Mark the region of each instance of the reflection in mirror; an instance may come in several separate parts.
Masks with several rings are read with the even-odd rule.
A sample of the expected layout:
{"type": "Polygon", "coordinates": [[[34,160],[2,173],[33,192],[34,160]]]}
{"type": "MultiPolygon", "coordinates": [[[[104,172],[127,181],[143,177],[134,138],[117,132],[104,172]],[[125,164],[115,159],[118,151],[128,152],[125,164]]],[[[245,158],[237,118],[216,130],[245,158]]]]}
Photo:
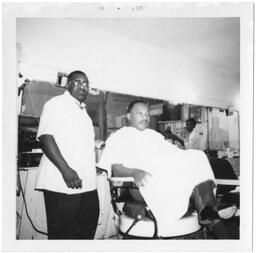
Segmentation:
{"type": "Polygon", "coordinates": [[[217,108],[210,108],[209,111],[209,149],[212,150],[223,150],[227,149],[236,151],[235,150],[239,151],[239,123],[238,112],[236,111],[231,112],[231,113],[226,110],[221,109],[217,108]]]}

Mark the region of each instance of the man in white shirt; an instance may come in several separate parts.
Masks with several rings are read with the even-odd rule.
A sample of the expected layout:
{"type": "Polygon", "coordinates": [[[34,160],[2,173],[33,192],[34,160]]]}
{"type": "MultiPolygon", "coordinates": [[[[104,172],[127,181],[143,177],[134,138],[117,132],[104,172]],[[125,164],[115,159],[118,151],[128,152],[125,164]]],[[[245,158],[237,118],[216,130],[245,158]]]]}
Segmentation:
{"type": "Polygon", "coordinates": [[[184,145],[186,149],[193,149],[204,150],[206,149],[207,139],[206,126],[203,124],[197,124],[196,120],[193,118],[188,118],[190,119],[186,120],[186,125],[187,137],[185,138],[184,145]]]}
{"type": "Polygon", "coordinates": [[[185,214],[188,208],[189,199],[194,187],[198,184],[206,180],[210,179],[214,180],[214,176],[207,158],[203,152],[196,150],[182,150],[166,141],[161,134],[148,128],[150,116],[149,107],[144,101],[135,101],[129,105],[128,110],[127,117],[129,121],[129,127],[124,127],[114,133],[107,139],[105,148],[98,166],[109,171],[109,174],[119,177],[132,177],[139,188],[142,195],[148,206],[150,207],[158,222],[159,230],[166,230],[185,214]]]}
{"type": "Polygon", "coordinates": [[[99,202],[96,187],[95,153],[94,148],[94,131],[92,122],[86,111],[85,104],[89,89],[89,82],[85,73],[80,71],[75,71],[70,73],[67,79],[67,91],[62,95],[54,97],[45,103],[40,120],[37,136],[40,142],[44,154],[41,160],[36,186],[36,190],[43,190],[45,200],[48,230],[48,239],[93,239],[97,225],[99,213],[99,202]]]}

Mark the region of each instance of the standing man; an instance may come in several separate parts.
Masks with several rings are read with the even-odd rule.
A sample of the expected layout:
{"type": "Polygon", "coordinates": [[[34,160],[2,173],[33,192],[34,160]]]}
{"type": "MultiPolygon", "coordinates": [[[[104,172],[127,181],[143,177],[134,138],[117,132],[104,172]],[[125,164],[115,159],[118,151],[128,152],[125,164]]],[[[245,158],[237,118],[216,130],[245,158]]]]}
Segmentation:
{"type": "Polygon", "coordinates": [[[96,230],[99,213],[99,203],[96,185],[95,153],[94,148],[94,131],[92,122],[86,111],[85,104],[89,89],[89,82],[85,73],[81,71],[74,71],[68,75],[67,82],[67,91],[62,95],[54,97],[45,103],[41,117],[37,135],[44,153],[40,163],[40,167],[36,185],[36,190],[42,190],[44,194],[48,229],[48,239],[93,239],[96,230]]]}

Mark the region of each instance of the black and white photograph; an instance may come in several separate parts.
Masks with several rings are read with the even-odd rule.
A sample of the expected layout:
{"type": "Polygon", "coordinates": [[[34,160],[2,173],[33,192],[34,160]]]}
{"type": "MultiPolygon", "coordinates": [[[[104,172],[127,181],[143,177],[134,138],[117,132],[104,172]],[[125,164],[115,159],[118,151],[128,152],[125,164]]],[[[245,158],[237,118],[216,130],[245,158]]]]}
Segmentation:
{"type": "Polygon", "coordinates": [[[3,62],[2,109],[3,129],[2,144],[3,148],[2,193],[2,242],[4,251],[204,251],[251,251],[253,239],[253,185],[255,177],[253,170],[253,48],[254,6],[252,2],[183,2],[92,2],[79,3],[3,3],[3,62]]]}

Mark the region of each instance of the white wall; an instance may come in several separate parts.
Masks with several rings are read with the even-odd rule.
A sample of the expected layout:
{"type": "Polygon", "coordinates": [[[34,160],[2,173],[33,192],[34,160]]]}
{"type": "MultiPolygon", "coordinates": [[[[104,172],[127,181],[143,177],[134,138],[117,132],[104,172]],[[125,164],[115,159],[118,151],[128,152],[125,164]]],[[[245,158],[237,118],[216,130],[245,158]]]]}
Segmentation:
{"type": "Polygon", "coordinates": [[[122,93],[172,100],[180,102],[213,106],[222,107],[226,107],[231,103],[236,103],[236,101],[239,91],[232,90],[232,85],[235,80],[225,71],[208,64],[180,55],[164,50],[108,33],[102,32],[67,19],[45,18],[17,18],[17,43],[21,44],[20,65],[20,70],[26,78],[43,80],[56,82],[56,75],[57,71],[71,71],[75,69],[82,69],[87,73],[93,87],[99,88],[122,93]]]}

